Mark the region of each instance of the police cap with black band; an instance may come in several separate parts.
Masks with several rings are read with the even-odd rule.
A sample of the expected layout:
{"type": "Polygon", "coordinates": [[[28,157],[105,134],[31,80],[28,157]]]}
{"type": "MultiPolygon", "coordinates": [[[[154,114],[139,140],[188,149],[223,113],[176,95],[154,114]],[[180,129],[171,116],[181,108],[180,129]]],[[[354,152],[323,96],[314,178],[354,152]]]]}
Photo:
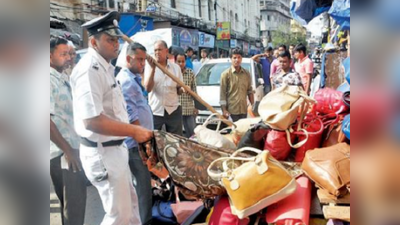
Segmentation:
{"type": "Polygon", "coordinates": [[[114,36],[119,37],[123,35],[118,25],[119,18],[120,16],[118,12],[116,11],[112,11],[100,17],[94,19],[83,24],[82,27],[87,29],[89,36],[92,36],[101,33],[105,33],[111,36],[114,36]]]}

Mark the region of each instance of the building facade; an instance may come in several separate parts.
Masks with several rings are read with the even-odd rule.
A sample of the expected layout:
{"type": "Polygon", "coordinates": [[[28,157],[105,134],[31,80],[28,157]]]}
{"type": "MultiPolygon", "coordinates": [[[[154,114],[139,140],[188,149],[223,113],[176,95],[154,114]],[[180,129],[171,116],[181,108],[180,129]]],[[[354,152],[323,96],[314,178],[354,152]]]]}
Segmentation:
{"type": "Polygon", "coordinates": [[[286,34],[290,34],[291,22],[292,18],[290,12],[290,0],[260,0],[259,3],[260,3],[261,17],[260,27],[263,44],[265,47],[271,42],[272,33],[277,31],[282,32],[286,34]]]}
{"type": "Polygon", "coordinates": [[[85,36],[80,27],[81,24],[107,11],[114,10],[121,12],[134,13],[138,15],[148,16],[154,19],[154,29],[161,28],[163,23],[169,23],[169,26],[178,26],[193,29],[215,35],[216,29],[216,22],[231,22],[231,38],[234,42],[224,41],[223,46],[228,50],[234,44],[250,50],[252,45],[257,47],[261,44],[260,39],[260,5],[258,0],[235,0],[227,1],[205,0],[73,0],[69,1],[61,0],[50,0],[50,16],[63,21],[67,26],[84,37],[85,36]]]}
{"type": "Polygon", "coordinates": [[[216,21],[220,22],[229,21],[231,22],[231,30],[234,35],[243,36],[247,36],[255,39],[259,38],[260,10],[258,1],[242,0],[221,1],[211,0],[156,0],[150,1],[140,0],[141,4],[147,2],[147,5],[155,5],[158,13],[162,16],[169,17],[173,19],[186,18],[186,20],[191,20],[196,22],[202,27],[207,26],[208,30],[216,29],[216,21]]]}

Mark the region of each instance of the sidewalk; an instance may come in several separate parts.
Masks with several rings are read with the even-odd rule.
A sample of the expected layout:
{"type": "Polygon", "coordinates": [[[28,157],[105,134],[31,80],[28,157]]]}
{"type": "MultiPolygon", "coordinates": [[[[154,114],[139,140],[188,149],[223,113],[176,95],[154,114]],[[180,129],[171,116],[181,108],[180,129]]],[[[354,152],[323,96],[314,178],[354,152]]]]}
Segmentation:
{"type": "MultiPolygon", "coordinates": [[[[93,186],[87,187],[87,201],[86,208],[85,225],[100,225],[104,215],[104,212],[102,204],[97,191],[93,186]]],[[[50,183],[50,225],[61,225],[60,207],[58,199],[54,191],[52,183],[50,183]]]]}

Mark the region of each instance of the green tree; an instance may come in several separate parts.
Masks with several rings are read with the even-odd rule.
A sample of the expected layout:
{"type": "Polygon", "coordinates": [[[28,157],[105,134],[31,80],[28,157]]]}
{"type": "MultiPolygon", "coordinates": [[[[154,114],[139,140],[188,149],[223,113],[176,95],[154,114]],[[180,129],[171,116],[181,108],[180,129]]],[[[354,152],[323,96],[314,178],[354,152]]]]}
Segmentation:
{"type": "Polygon", "coordinates": [[[278,30],[274,31],[272,31],[271,40],[272,38],[272,44],[274,47],[278,47],[280,44],[291,45],[291,44],[296,45],[300,43],[307,45],[306,36],[307,35],[303,35],[300,33],[292,33],[291,31],[287,32],[286,33],[285,28],[281,27],[279,27],[278,30]]]}

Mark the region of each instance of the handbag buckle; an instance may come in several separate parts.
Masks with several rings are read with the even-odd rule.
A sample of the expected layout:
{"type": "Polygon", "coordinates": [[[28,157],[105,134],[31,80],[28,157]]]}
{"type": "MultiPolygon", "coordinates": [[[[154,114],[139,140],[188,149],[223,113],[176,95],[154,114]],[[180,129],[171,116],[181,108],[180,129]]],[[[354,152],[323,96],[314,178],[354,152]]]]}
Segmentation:
{"type": "Polygon", "coordinates": [[[232,180],[230,183],[230,187],[233,191],[239,189],[240,186],[237,180],[232,180]]]}

